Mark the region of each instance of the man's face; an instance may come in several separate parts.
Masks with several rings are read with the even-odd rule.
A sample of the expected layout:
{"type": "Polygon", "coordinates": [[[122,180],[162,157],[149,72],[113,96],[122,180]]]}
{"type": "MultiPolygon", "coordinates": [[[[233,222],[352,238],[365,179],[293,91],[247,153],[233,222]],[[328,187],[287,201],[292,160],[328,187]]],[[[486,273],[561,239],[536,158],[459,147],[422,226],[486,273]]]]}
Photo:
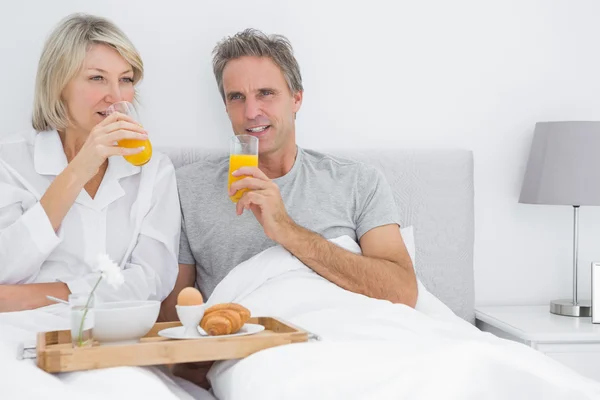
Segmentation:
{"type": "Polygon", "coordinates": [[[291,94],[281,69],[268,57],[250,57],[246,56],[227,62],[223,72],[223,86],[225,97],[226,110],[231,121],[233,130],[236,135],[245,134],[253,135],[259,139],[259,154],[265,154],[274,153],[281,149],[291,148],[290,141],[295,142],[295,114],[300,108],[302,101],[302,92],[291,94]]]}

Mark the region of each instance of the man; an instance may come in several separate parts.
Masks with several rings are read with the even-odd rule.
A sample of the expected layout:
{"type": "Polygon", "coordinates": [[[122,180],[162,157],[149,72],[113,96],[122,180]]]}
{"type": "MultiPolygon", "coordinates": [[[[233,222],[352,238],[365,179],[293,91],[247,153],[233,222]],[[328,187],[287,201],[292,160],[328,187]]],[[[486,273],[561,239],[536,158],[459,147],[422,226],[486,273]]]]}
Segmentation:
{"type": "Polygon", "coordinates": [[[303,100],[303,87],[299,67],[289,42],[285,37],[277,35],[268,36],[257,30],[248,29],[224,40],[215,47],[213,65],[216,80],[235,134],[253,135],[259,139],[259,167],[243,167],[233,174],[247,176],[233,184],[227,193],[228,158],[191,164],[179,169],[177,175],[183,218],[180,252],[180,273],[174,290],[164,305],[165,314],[176,320],[174,307],[178,293],[185,287],[196,283],[206,300],[220,281],[238,264],[274,245],[280,244],[318,274],[345,289],[372,297],[415,307],[417,295],[416,279],[409,256],[400,234],[396,206],[389,186],[380,172],[366,165],[303,149],[296,145],[295,119],[303,100]],[[358,241],[363,255],[353,254],[326,240],[347,234],[358,241]],[[243,189],[249,189],[234,205],[228,197],[243,189]]]}
{"type": "MultiPolygon", "coordinates": [[[[184,287],[197,285],[206,301],[220,281],[237,265],[268,248],[279,244],[320,275],[341,287],[364,295],[414,307],[417,299],[417,284],[411,261],[400,234],[396,206],[389,186],[379,171],[363,164],[303,149],[296,145],[295,118],[302,104],[303,94],[301,74],[290,43],[286,38],[278,35],[268,36],[259,31],[248,29],[222,41],[214,49],[213,67],[216,80],[235,134],[253,135],[259,139],[259,167],[243,167],[234,173],[246,177],[232,184],[227,193],[229,158],[194,163],[178,169],[177,176],[183,219],[179,261],[179,276],[173,292],[163,303],[162,319],[177,320],[174,307],[179,293],[184,287]],[[326,240],[348,234],[361,245],[362,255],[353,254],[326,240]],[[248,189],[235,205],[228,197],[243,189],[248,189]]],[[[206,388],[210,386],[205,378],[211,363],[194,363],[177,366],[175,373],[206,388]]]]}

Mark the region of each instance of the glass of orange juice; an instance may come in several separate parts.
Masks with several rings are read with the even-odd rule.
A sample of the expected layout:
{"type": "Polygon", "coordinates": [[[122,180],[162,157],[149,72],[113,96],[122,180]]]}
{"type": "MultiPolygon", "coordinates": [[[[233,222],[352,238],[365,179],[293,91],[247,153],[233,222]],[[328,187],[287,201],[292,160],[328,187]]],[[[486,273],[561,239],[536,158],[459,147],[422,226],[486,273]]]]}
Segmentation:
{"type": "MultiPolygon", "coordinates": [[[[242,134],[232,137],[230,143],[230,156],[228,180],[228,190],[233,182],[243,179],[246,176],[233,176],[232,173],[242,167],[258,167],[258,153],[259,141],[255,136],[242,134]]],[[[236,203],[247,189],[238,190],[233,196],[229,196],[232,202],[236,203]]]]}
{"type": "MultiPolygon", "coordinates": [[[[144,150],[139,153],[133,155],[123,156],[127,161],[136,166],[141,166],[147,163],[150,159],[152,155],[152,146],[149,139],[144,140],[128,139],[124,139],[117,142],[120,147],[133,148],[144,147],[144,150]]],[[[117,102],[108,107],[106,111],[106,115],[109,115],[115,112],[118,112],[129,116],[139,123],[139,120],[137,112],[133,104],[126,101],[120,101],[122,102],[117,102]]]]}

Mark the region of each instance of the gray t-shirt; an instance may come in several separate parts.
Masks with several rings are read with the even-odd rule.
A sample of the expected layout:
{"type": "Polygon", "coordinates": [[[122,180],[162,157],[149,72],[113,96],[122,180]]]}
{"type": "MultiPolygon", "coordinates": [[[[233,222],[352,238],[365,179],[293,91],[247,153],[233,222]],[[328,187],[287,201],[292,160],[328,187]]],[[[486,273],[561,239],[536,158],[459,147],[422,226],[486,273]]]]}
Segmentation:
{"type": "MultiPolygon", "coordinates": [[[[389,185],[380,171],[362,163],[339,158],[298,147],[297,157],[291,170],[286,175],[273,180],[279,187],[287,212],[296,223],[329,239],[347,234],[356,241],[369,230],[387,224],[399,224],[397,208],[389,185]]],[[[277,244],[265,235],[262,227],[250,211],[246,211],[240,216],[236,215],[235,204],[230,201],[227,192],[228,156],[216,161],[201,161],[181,167],[176,173],[183,218],[179,262],[185,264],[195,264],[197,272],[197,285],[206,300],[217,285],[235,266],[268,248],[277,244]]]]}

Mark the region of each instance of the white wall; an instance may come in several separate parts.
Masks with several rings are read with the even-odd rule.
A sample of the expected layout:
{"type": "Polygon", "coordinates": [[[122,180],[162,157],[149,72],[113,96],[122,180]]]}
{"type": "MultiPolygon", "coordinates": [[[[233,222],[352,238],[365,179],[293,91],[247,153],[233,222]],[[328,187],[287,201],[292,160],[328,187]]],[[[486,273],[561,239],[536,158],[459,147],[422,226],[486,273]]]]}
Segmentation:
{"type": "MultiPolygon", "coordinates": [[[[523,205],[516,203],[535,122],[545,120],[600,120],[600,1],[501,0],[352,1],[312,0],[293,1],[271,0],[179,1],[104,0],[92,3],[78,0],[40,1],[2,2],[0,6],[0,136],[28,128],[35,69],[44,38],[59,19],[71,12],[86,11],[110,17],[128,33],[141,52],[146,64],[146,78],[141,87],[143,121],[157,145],[176,144],[223,146],[231,131],[211,73],[210,53],[217,40],[249,26],[287,35],[294,45],[306,88],[304,104],[298,119],[298,143],[313,148],[415,147],[466,148],[474,150],[476,178],[476,300],[478,304],[546,304],[551,298],[571,296],[572,208],[523,205]]],[[[592,259],[600,259],[600,211],[595,208],[581,208],[581,274],[582,296],[589,296],[589,265],[592,259]]]]}

